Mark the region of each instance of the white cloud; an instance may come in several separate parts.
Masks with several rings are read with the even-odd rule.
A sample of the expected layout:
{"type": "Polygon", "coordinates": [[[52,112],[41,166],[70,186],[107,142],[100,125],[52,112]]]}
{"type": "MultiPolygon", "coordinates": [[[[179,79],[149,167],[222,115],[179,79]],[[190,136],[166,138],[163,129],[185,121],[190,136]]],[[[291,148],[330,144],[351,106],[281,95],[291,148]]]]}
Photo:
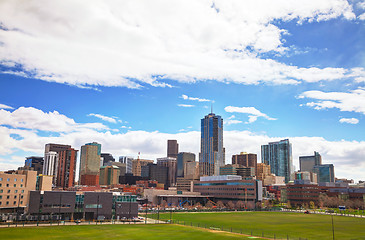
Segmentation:
{"type": "Polygon", "coordinates": [[[10,126],[14,128],[22,128],[26,129],[46,131],[55,132],[70,132],[79,129],[93,129],[104,130],[108,129],[106,126],[100,123],[76,123],[75,121],[56,111],[50,112],[44,112],[41,110],[31,107],[21,107],[11,112],[0,108],[0,125],[6,125],[10,126]]]}
{"type": "Polygon", "coordinates": [[[300,0],[294,1],[248,0],[244,1],[224,0],[214,0],[216,9],[212,8],[212,2],[191,0],[181,1],[103,1],[69,1],[60,0],[48,1],[44,0],[36,1],[6,0],[0,3],[1,40],[0,51],[0,63],[8,67],[7,73],[14,74],[82,87],[103,86],[122,86],[130,88],[140,88],[145,84],[162,87],[172,87],[166,81],[176,80],[187,83],[210,80],[243,84],[269,83],[274,84],[297,84],[301,82],[327,81],[350,77],[351,71],[343,68],[302,68],[287,65],[271,59],[260,59],[257,54],[270,52],[281,53],[287,50],[283,45],[287,31],[275,25],[277,21],[318,22],[342,17],[348,20],[356,19],[351,6],[346,0],[300,0]]]}
{"type": "Polygon", "coordinates": [[[0,104],[0,109],[15,109],[13,107],[3,104],[0,104]]]}
{"type": "Polygon", "coordinates": [[[246,123],[252,123],[256,121],[258,117],[262,117],[268,120],[277,120],[276,118],[272,118],[253,107],[240,107],[228,106],[224,108],[226,112],[235,113],[233,112],[240,113],[244,113],[249,114],[249,121],[246,123]]]}
{"type": "Polygon", "coordinates": [[[177,104],[177,106],[182,107],[195,107],[195,105],[183,104],[177,104]]]}
{"type": "Polygon", "coordinates": [[[242,121],[233,119],[225,121],[226,126],[227,125],[238,124],[242,123],[242,121]]]}
{"type": "Polygon", "coordinates": [[[186,95],[183,94],[181,97],[182,98],[185,100],[189,100],[201,102],[209,102],[212,100],[200,98],[194,97],[190,97],[186,95]]]}
{"type": "Polygon", "coordinates": [[[341,123],[358,124],[359,122],[359,120],[355,118],[342,118],[338,121],[341,123]]]}
{"type": "MultiPolygon", "coordinates": [[[[89,113],[91,114],[86,115],[89,116],[93,116],[98,118],[104,121],[110,122],[113,123],[117,123],[117,120],[115,118],[106,116],[99,114],[89,113]]],[[[119,119],[118,122],[121,122],[119,119]]]]}
{"type": "Polygon", "coordinates": [[[347,92],[333,92],[311,91],[306,91],[299,95],[299,98],[311,98],[319,101],[314,102],[310,102],[306,103],[307,106],[312,107],[317,110],[332,108],[336,108],[341,111],[354,112],[365,114],[365,88],[360,88],[347,92]]]}

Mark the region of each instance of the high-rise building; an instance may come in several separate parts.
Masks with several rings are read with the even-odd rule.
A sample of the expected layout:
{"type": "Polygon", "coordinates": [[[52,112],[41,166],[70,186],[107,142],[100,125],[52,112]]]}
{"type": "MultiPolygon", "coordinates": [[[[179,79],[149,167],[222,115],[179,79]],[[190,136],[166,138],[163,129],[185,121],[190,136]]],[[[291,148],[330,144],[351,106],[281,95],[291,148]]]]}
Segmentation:
{"type": "Polygon", "coordinates": [[[167,157],[170,157],[177,158],[177,157],[179,150],[179,143],[178,145],[177,140],[168,140],[167,145],[167,157]]]}
{"type": "Polygon", "coordinates": [[[32,156],[26,158],[24,168],[27,169],[37,171],[37,174],[42,174],[44,161],[44,157],[40,157],[32,156]]]}
{"type": "Polygon", "coordinates": [[[335,182],[334,167],[334,165],[332,164],[321,164],[323,165],[318,165],[314,166],[314,173],[318,174],[317,175],[318,183],[331,182],[335,182]]]}
{"type": "Polygon", "coordinates": [[[285,177],[285,183],[289,182],[294,169],[293,170],[292,150],[292,146],[288,139],[287,139],[276,142],[272,142],[267,145],[261,145],[261,159],[264,164],[270,165],[271,169],[271,173],[275,174],[277,176],[281,176],[285,177]]]}
{"type": "Polygon", "coordinates": [[[107,153],[101,153],[101,166],[107,166],[105,165],[109,162],[115,162],[115,158],[111,155],[113,154],[107,153]]]}
{"type": "Polygon", "coordinates": [[[201,151],[199,155],[200,176],[206,176],[219,175],[219,168],[225,164],[224,160],[223,137],[223,120],[221,116],[210,113],[204,117],[201,121],[201,151]]]}
{"type": "Polygon", "coordinates": [[[37,175],[37,171],[23,170],[18,170],[11,172],[0,172],[0,212],[2,212],[2,209],[6,209],[6,212],[13,212],[18,211],[18,207],[24,208],[28,205],[28,201],[29,191],[33,191],[36,190],[37,175]]]}
{"type": "Polygon", "coordinates": [[[100,169],[100,173],[99,184],[102,185],[114,185],[119,183],[119,178],[120,172],[119,167],[113,165],[111,166],[102,166],[100,169]]]}
{"type": "Polygon", "coordinates": [[[133,176],[141,176],[141,168],[142,166],[146,166],[147,164],[151,164],[155,161],[151,160],[149,160],[141,159],[137,158],[139,159],[134,159],[132,162],[132,172],[133,176]]]}
{"type": "Polygon", "coordinates": [[[44,158],[43,171],[42,170],[43,175],[53,176],[53,185],[57,185],[57,175],[58,171],[59,161],[58,152],[66,150],[71,148],[71,145],[67,145],[50,143],[45,145],[45,154],[44,158]]]}
{"type": "Polygon", "coordinates": [[[43,169],[43,175],[52,176],[53,180],[52,181],[54,185],[56,185],[58,168],[58,153],[56,152],[51,151],[46,153],[45,154],[43,169]]]}
{"type": "Polygon", "coordinates": [[[71,148],[61,151],[60,150],[58,154],[58,158],[57,177],[56,186],[61,187],[65,189],[72,187],[75,185],[76,166],[77,158],[77,153],[78,151],[70,147],[71,148]]]}
{"type": "Polygon", "coordinates": [[[81,186],[82,185],[86,185],[95,186],[99,184],[99,172],[100,168],[101,150],[101,144],[99,144],[95,142],[91,143],[89,143],[82,146],[81,148],[80,167],[80,172],[79,170],[80,177],[79,177],[81,186]]]}
{"type": "Polygon", "coordinates": [[[166,157],[164,158],[157,158],[157,165],[160,166],[164,166],[168,168],[168,186],[175,186],[176,184],[176,167],[177,163],[176,158],[172,157],[166,157]]]}
{"type": "Polygon", "coordinates": [[[236,155],[232,155],[232,164],[237,164],[241,165],[245,167],[252,167],[256,169],[257,165],[257,155],[252,153],[241,152],[241,153],[236,155]]]}
{"type": "Polygon", "coordinates": [[[271,172],[270,165],[267,165],[263,163],[258,163],[256,169],[256,176],[257,180],[259,180],[263,181],[267,176],[271,175],[271,172]]]}
{"type": "Polygon", "coordinates": [[[179,177],[184,177],[184,167],[187,162],[195,162],[195,155],[194,153],[186,152],[179,152],[177,156],[177,169],[176,176],[179,177]]]}
{"type": "Polygon", "coordinates": [[[322,160],[321,155],[317,152],[315,151],[313,156],[301,156],[299,157],[300,169],[301,172],[314,172],[314,166],[323,164],[322,163],[322,160]]]}
{"type": "Polygon", "coordinates": [[[126,164],[126,173],[132,173],[132,164],[133,158],[131,157],[124,156],[120,156],[119,158],[119,162],[126,164]]]}

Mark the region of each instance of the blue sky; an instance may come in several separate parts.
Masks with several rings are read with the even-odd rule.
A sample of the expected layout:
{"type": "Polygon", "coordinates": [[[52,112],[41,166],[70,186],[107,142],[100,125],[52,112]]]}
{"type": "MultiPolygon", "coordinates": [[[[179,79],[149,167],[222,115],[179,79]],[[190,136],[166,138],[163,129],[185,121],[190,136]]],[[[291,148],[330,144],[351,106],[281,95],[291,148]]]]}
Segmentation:
{"type": "Polygon", "coordinates": [[[16,1],[3,1],[0,6],[0,171],[22,165],[27,155],[42,155],[45,143],[52,142],[70,144],[77,149],[87,142],[96,141],[102,143],[102,151],[112,153],[115,157],[123,155],[135,156],[141,151],[141,157],[151,159],[166,156],[166,139],[178,139],[181,151],[199,152],[200,119],[209,112],[211,107],[224,118],[224,143],[227,153],[226,158],[230,163],[231,155],[243,151],[260,154],[260,145],[289,137],[293,145],[293,159],[298,171],[298,156],[321,152],[324,163],[334,163],[336,176],[364,180],[365,162],[365,60],[364,39],[365,3],[361,1],[277,1],[185,1],[166,4],[156,1],[139,1],[116,3],[97,1],[90,3],[76,1],[42,1],[25,3],[16,1]]]}

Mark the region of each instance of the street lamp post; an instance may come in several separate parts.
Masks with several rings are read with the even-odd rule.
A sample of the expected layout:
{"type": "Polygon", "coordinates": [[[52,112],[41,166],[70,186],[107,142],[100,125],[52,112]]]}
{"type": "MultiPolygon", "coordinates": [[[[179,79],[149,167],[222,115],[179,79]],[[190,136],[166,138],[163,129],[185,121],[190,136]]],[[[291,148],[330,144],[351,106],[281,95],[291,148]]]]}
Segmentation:
{"type": "Polygon", "coordinates": [[[98,216],[99,202],[99,195],[98,193],[97,200],[97,208],[96,221],[96,226],[98,222],[98,216]]]}
{"type": "Polygon", "coordinates": [[[332,230],[333,236],[333,240],[335,240],[334,229],[333,216],[333,214],[331,214],[332,220],[332,230]]]}

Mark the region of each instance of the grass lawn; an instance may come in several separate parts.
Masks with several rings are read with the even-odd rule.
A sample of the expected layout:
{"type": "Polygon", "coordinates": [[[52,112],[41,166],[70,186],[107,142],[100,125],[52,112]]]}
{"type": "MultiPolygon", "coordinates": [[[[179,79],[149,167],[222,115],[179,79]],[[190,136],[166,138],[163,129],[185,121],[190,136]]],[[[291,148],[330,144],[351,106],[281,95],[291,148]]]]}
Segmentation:
{"type": "MultiPolygon", "coordinates": [[[[202,226],[211,226],[224,227],[225,231],[232,229],[237,232],[243,229],[243,232],[250,233],[252,229],[254,235],[260,236],[263,231],[265,236],[273,238],[274,234],[276,238],[286,238],[287,234],[291,238],[324,239],[332,239],[332,231],[331,216],[316,214],[292,213],[270,212],[226,212],[222,213],[173,213],[172,218],[174,221],[179,220],[180,225],[184,220],[186,225],[191,225],[192,221],[194,226],[198,223],[202,226]]],[[[334,216],[335,239],[365,239],[365,219],[339,216],[334,216]]],[[[170,219],[170,213],[160,214],[160,219],[170,219]]]]}
{"type": "Polygon", "coordinates": [[[2,228],[0,228],[0,239],[4,240],[7,239],[35,239],[39,240],[48,239],[109,239],[142,239],[147,240],[160,239],[158,240],[167,239],[197,239],[201,240],[228,239],[251,239],[248,237],[229,233],[213,231],[185,226],[162,224],[157,225],[105,225],[63,226],[35,227],[2,228]]]}

